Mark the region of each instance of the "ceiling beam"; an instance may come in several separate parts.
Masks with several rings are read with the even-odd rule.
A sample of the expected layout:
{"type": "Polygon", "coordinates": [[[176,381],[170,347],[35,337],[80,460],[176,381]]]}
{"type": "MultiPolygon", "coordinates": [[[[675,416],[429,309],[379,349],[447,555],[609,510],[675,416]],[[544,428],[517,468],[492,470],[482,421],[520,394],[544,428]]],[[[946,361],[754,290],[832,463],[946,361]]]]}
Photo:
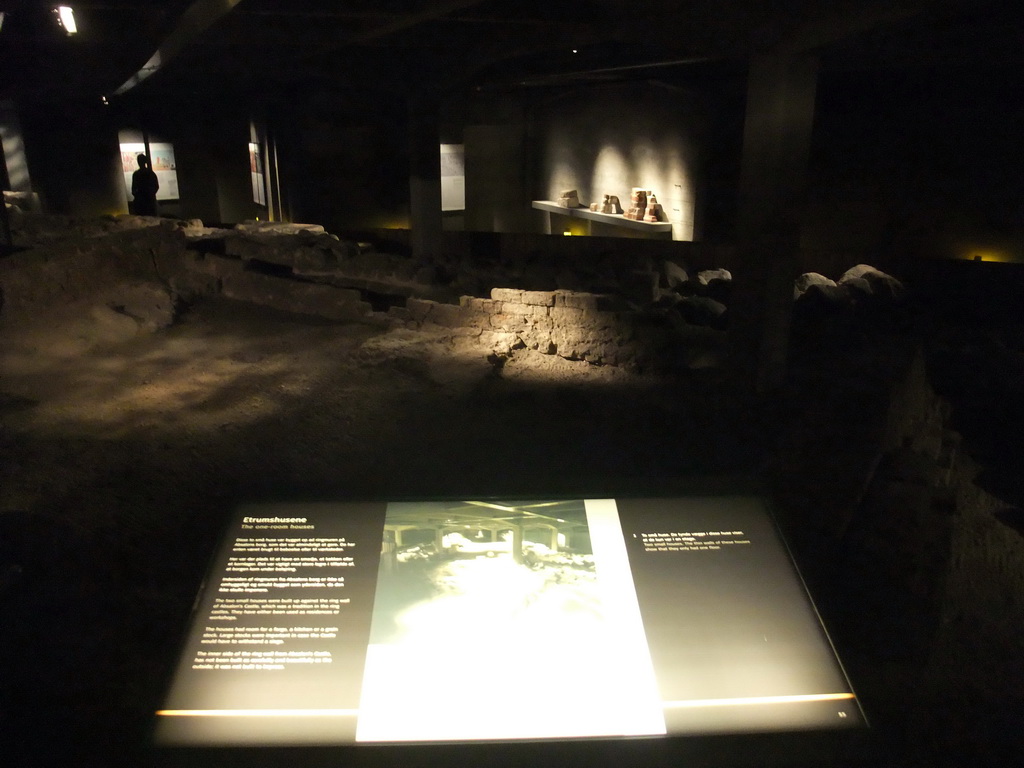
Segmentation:
{"type": "Polygon", "coordinates": [[[190,45],[194,43],[203,32],[223,17],[230,13],[241,0],[196,0],[182,15],[172,31],[158,49],[142,67],[115,91],[115,95],[122,95],[140,84],[158,71],[190,45]]]}

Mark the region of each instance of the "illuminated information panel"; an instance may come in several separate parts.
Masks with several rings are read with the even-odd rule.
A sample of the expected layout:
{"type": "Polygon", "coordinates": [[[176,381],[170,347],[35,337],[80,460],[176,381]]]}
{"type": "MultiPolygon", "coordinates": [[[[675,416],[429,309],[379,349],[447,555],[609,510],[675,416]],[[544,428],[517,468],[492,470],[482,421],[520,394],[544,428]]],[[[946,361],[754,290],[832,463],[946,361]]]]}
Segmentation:
{"type": "Polygon", "coordinates": [[[156,742],[162,746],[332,746],[645,737],[863,729],[866,724],[857,700],[763,502],[755,496],[699,496],[671,499],[488,500],[370,503],[291,503],[251,505],[239,508],[206,582],[169,693],[157,715],[156,742]]]}

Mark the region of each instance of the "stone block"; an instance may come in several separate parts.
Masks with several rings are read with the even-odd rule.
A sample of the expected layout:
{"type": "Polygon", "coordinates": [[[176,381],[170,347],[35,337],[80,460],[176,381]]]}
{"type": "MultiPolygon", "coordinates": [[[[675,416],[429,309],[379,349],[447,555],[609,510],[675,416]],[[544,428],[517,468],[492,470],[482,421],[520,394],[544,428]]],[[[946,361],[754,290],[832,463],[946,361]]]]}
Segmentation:
{"type": "Polygon", "coordinates": [[[524,304],[542,308],[553,306],[555,302],[554,293],[543,291],[523,291],[520,301],[524,304]]]}
{"type": "Polygon", "coordinates": [[[528,308],[527,316],[535,319],[548,318],[549,307],[545,305],[526,305],[528,308]]]}
{"type": "Polygon", "coordinates": [[[733,279],[730,270],[722,268],[716,269],[703,270],[697,273],[697,281],[702,286],[708,286],[714,281],[719,280],[729,282],[733,279]]]}
{"type": "Polygon", "coordinates": [[[550,309],[549,314],[550,319],[557,325],[580,325],[584,320],[585,314],[583,310],[578,308],[563,306],[555,306],[550,309]]]}
{"type": "Polygon", "coordinates": [[[688,274],[684,268],[671,261],[666,261],[662,266],[667,286],[672,289],[678,288],[684,285],[689,279],[688,274]]]}
{"type": "Polygon", "coordinates": [[[460,306],[474,313],[492,314],[500,310],[501,303],[490,299],[479,298],[470,296],[462,296],[460,299],[460,306]]]}
{"type": "Polygon", "coordinates": [[[503,314],[494,314],[489,317],[489,324],[493,329],[511,332],[522,326],[521,317],[517,323],[515,317],[509,315],[503,314]]]}
{"type": "Polygon", "coordinates": [[[303,271],[318,271],[331,269],[338,264],[337,256],[329,245],[323,248],[319,247],[308,237],[291,237],[278,235],[232,234],[225,238],[225,253],[249,260],[255,260],[303,271]]]}
{"type": "Polygon", "coordinates": [[[841,284],[851,280],[865,277],[866,273],[881,272],[869,264],[858,264],[844,272],[837,282],[841,284]]]}
{"type": "Polygon", "coordinates": [[[492,288],[490,296],[491,299],[504,302],[510,302],[518,304],[522,303],[522,297],[523,291],[517,289],[499,288],[492,288]]]}
{"type": "Polygon", "coordinates": [[[234,229],[240,232],[255,233],[267,235],[296,235],[301,233],[318,234],[324,233],[325,229],[322,225],[314,224],[263,221],[246,221],[236,225],[234,229]]]}
{"type": "Polygon", "coordinates": [[[457,328],[465,325],[466,319],[466,315],[462,307],[456,305],[436,303],[432,308],[427,316],[426,321],[440,326],[452,328],[457,328]]]}
{"type": "Polygon", "coordinates": [[[524,304],[518,302],[504,301],[502,304],[502,310],[501,314],[508,316],[516,316],[524,318],[531,313],[531,308],[524,304]]]}
{"type": "Polygon", "coordinates": [[[598,295],[589,293],[568,292],[556,292],[555,297],[555,306],[563,306],[570,309],[591,310],[596,310],[598,307],[598,295]]]}
{"type": "Polygon", "coordinates": [[[797,277],[794,283],[794,300],[798,299],[813,285],[821,285],[835,287],[836,282],[818,273],[812,272],[808,272],[797,277]]]}
{"type": "Polygon", "coordinates": [[[406,308],[411,319],[417,322],[423,322],[437,303],[433,301],[420,299],[410,297],[406,302],[406,308]]]}

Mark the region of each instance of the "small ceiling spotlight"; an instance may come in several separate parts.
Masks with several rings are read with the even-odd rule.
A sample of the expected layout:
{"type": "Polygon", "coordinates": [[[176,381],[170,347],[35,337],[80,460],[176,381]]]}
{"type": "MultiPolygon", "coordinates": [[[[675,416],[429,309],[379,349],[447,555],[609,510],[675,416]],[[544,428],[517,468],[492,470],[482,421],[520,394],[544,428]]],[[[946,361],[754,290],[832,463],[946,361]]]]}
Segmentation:
{"type": "Polygon", "coordinates": [[[578,53],[578,49],[574,48],[572,50],[573,55],[574,54],[578,53]]]}
{"type": "Polygon", "coordinates": [[[109,103],[108,99],[104,94],[102,97],[101,95],[101,100],[104,105],[109,105],[109,103]]]}
{"type": "Polygon", "coordinates": [[[66,31],[70,35],[77,34],[77,27],[73,9],[69,6],[61,6],[54,8],[54,12],[58,18],[58,22],[66,31]]]}

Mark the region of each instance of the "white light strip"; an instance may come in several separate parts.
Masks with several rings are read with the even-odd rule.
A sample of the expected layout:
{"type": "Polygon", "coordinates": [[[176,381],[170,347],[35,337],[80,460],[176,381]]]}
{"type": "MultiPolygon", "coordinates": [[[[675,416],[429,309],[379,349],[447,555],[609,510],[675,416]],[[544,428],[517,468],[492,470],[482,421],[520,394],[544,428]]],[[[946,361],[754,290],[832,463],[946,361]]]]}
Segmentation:
{"type": "Polygon", "coordinates": [[[353,717],[358,715],[359,709],[289,709],[239,710],[219,709],[205,710],[173,710],[159,710],[155,713],[159,716],[197,717],[353,717]]]}
{"type": "Polygon", "coordinates": [[[63,26],[69,34],[74,34],[78,32],[73,9],[69,6],[58,6],[57,10],[59,15],[60,21],[63,26]]]}
{"type": "Polygon", "coordinates": [[[822,694],[753,697],[715,699],[668,701],[663,703],[664,708],[695,708],[729,706],[794,703],[821,701],[847,700],[856,698],[853,693],[826,693],[822,694]]]}

